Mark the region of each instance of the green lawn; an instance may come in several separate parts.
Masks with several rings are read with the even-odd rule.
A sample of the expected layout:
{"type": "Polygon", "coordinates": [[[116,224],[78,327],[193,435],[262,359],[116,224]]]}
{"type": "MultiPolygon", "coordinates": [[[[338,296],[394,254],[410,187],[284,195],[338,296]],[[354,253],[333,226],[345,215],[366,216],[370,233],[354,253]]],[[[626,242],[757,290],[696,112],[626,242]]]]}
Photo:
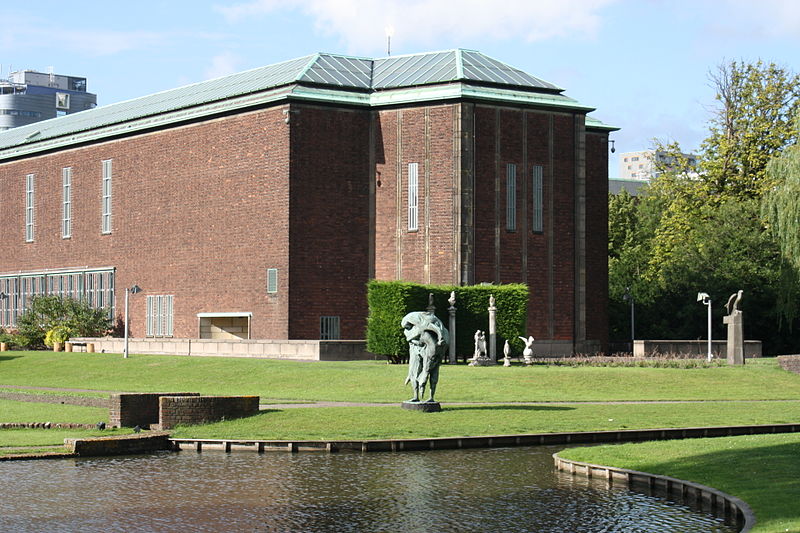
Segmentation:
{"type": "Polygon", "coordinates": [[[757,518],[757,524],[752,532],[800,532],[800,434],[780,434],[704,439],[692,439],[567,449],[560,453],[562,458],[659,474],[692,481],[713,487],[740,498],[750,505],[757,518]]]}
{"type": "MultiPolygon", "coordinates": [[[[254,394],[266,399],[396,402],[408,397],[410,389],[402,385],[407,371],[405,365],[391,365],[377,361],[345,362],[296,362],[257,359],[213,358],[137,355],[124,359],[118,354],[57,353],[43,352],[6,352],[0,359],[0,385],[19,385],[137,392],[156,391],[192,391],[207,394],[254,394]]],[[[762,359],[741,367],[715,367],[703,369],[682,369],[537,366],[491,367],[443,366],[437,399],[443,402],[471,401],[476,402],[658,400],[723,400],[800,399],[800,376],[783,371],[773,359],[762,359]]]]}
{"type": "Polygon", "coordinates": [[[26,402],[0,399],[0,422],[7,423],[36,423],[40,422],[93,424],[100,421],[108,422],[108,409],[102,408],[61,404],[26,402]]]}

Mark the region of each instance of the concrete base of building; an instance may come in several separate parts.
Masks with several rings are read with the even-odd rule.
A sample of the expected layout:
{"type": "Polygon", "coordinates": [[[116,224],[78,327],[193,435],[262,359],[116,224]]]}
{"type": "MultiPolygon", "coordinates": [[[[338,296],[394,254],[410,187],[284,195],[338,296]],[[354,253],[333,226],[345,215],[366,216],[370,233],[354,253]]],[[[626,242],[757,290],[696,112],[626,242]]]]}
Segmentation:
{"type": "MultiPolygon", "coordinates": [[[[385,359],[366,351],[366,341],[348,340],[333,341],[323,340],[265,340],[221,339],[133,338],[129,341],[129,354],[155,354],[197,356],[243,357],[297,360],[336,361],[385,359]]],[[[120,338],[104,337],[102,338],[86,338],[70,339],[78,343],[94,344],[95,352],[108,353],[122,353],[124,349],[124,340],[120,338]]]]}

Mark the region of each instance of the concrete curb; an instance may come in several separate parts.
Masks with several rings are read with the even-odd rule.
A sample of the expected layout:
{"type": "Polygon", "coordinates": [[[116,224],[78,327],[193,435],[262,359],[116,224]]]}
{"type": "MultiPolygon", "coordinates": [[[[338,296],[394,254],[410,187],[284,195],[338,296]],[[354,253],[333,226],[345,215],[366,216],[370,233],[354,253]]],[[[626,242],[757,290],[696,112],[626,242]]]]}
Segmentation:
{"type": "Polygon", "coordinates": [[[711,487],[666,476],[563,459],[556,453],[553,457],[557,470],[570,473],[570,474],[605,480],[611,487],[615,482],[630,489],[639,491],[651,496],[658,494],[684,504],[690,503],[727,521],[735,522],[742,533],[749,532],[756,523],[755,515],[747,504],[742,500],[711,487]]]}

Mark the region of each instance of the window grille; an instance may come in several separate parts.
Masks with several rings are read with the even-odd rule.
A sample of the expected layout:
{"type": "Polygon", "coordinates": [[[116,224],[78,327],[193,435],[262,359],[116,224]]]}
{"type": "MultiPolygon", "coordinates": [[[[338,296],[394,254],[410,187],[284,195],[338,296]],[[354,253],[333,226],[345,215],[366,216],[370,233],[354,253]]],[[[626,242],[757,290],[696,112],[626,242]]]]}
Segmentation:
{"type": "Polygon", "coordinates": [[[146,336],[151,337],[173,337],[173,313],[174,295],[153,295],[147,297],[146,332],[146,336]]]}
{"type": "Polygon", "coordinates": [[[30,304],[33,296],[42,295],[50,295],[68,297],[86,302],[94,308],[108,308],[108,316],[113,319],[115,311],[114,284],[114,269],[92,270],[51,272],[29,272],[4,276],[0,276],[0,291],[6,294],[5,298],[0,299],[0,327],[15,327],[18,318],[30,304]]]}
{"type": "Polygon", "coordinates": [[[408,231],[418,231],[418,163],[408,163],[408,231]]]}
{"type": "Polygon", "coordinates": [[[340,340],[340,316],[320,316],[320,340],[340,340]]]}
{"type": "Polygon", "coordinates": [[[62,208],[62,238],[71,238],[71,189],[72,167],[66,167],[62,169],[63,210],[62,208]]]}
{"type": "Polygon", "coordinates": [[[278,292],[278,269],[274,268],[268,268],[267,271],[267,293],[274,294],[278,292]]]}
{"type": "Polygon", "coordinates": [[[506,189],[507,193],[506,204],[506,209],[507,221],[506,227],[507,231],[516,231],[516,164],[507,164],[507,185],[506,189]]]}
{"type": "Polygon", "coordinates": [[[532,171],[532,196],[533,210],[532,231],[539,233],[543,232],[543,167],[540,165],[534,165],[532,171]]]}
{"type": "Polygon", "coordinates": [[[102,163],[102,214],[101,233],[106,234],[111,233],[112,229],[112,160],[104,160],[102,163]]]}
{"type": "Polygon", "coordinates": [[[26,242],[34,242],[34,213],[35,191],[35,174],[27,174],[26,179],[25,214],[25,236],[26,242]]]}

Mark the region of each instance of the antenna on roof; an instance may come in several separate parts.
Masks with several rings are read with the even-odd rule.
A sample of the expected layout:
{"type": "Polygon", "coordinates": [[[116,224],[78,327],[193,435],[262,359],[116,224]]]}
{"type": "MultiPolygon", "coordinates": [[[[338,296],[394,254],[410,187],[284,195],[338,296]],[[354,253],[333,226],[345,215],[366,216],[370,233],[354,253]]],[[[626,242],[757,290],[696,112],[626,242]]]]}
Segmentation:
{"type": "Polygon", "coordinates": [[[394,33],[394,29],[392,26],[388,26],[385,28],[385,32],[387,37],[387,56],[391,56],[391,38],[394,33]]]}

